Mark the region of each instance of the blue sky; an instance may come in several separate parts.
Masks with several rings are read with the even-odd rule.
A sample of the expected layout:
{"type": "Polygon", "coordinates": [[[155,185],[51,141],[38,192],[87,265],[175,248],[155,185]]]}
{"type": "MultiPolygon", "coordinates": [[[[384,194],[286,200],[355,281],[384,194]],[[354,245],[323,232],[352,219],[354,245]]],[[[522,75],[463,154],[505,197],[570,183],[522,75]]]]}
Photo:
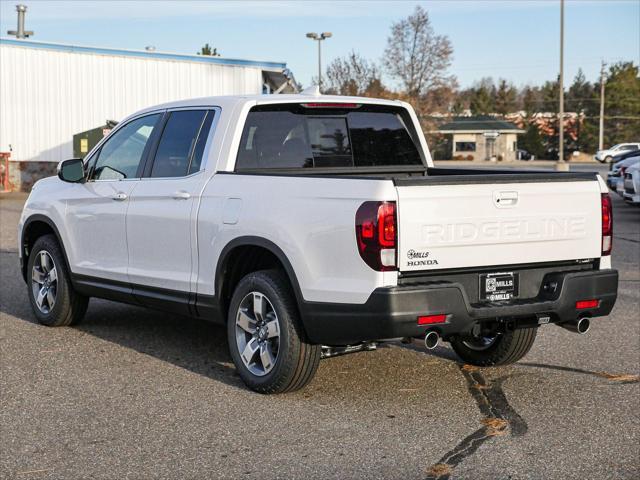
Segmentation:
{"type": "MultiPolygon", "coordinates": [[[[159,51],[194,53],[206,42],[217,47],[225,57],[285,61],[300,82],[307,86],[317,71],[316,43],[304,38],[307,31],[332,31],[334,36],[323,43],[323,59],[325,63],[354,49],[369,59],[378,60],[382,57],[391,23],[409,15],[418,3],[429,12],[435,32],[449,36],[454,49],[454,58],[450,71],[464,88],[483,77],[505,78],[519,85],[540,83],[556,77],[558,69],[559,0],[419,1],[180,1],[87,1],[21,0],[28,6],[27,29],[35,31],[34,40],[97,46],[140,49],[153,44],[159,51]]],[[[565,10],[565,70],[568,84],[581,66],[590,81],[597,79],[601,59],[610,62],[622,60],[640,62],[640,0],[567,0],[565,10]]],[[[15,29],[15,1],[0,0],[0,30],[5,37],[7,29],[15,29]]]]}

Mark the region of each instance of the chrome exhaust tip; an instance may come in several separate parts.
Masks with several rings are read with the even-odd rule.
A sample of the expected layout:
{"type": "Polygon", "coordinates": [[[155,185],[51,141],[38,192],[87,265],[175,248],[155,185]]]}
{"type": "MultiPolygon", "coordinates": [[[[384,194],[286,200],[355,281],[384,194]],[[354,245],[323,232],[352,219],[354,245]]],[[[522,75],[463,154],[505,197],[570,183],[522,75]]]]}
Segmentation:
{"type": "Polygon", "coordinates": [[[574,321],[559,324],[559,326],[567,330],[583,335],[589,331],[590,327],[590,319],[585,317],[574,321]]]}
{"type": "Polygon", "coordinates": [[[426,349],[431,350],[437,347],[440,338],[438,333],[434,331],[433,331],[426,333],[424,340],[424,344],[426,349]]]}
{"type": "Polygon", "coordinates": [[[585,334],[589,331],[590,327],[590,320],[587,318],[582,318],[577,322],[576,329],[577,333],[581,334],[585,334]]]}

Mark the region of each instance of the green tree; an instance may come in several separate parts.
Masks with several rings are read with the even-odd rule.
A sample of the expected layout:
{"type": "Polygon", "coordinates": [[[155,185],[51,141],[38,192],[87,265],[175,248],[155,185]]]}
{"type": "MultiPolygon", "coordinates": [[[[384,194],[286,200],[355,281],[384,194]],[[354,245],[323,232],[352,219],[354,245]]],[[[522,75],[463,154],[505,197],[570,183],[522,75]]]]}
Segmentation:
{"type": "Polygon", "coordinates": [[[558,112],[559,98],[559,81],[557,80],[555,81],[546,81],[540,89],[540,96],[541,110],[543,111],[558,112]]]}
{"type": "Polygon", "coordinates": [[[521,105],[527,116],[530,116],[541,111],[541,104],[540,100],[541,96],[539,87],[534,87],[526,86],[523,90],[520,95],[521,99],[521,105]]]}
{"type": "Polygon", "coordinates": [[[517,93],[516,88],[505,80],[501,79],[496,90],[495,97],[495,112],[499,114],[504,115],[511,113],[516,109],[517,93]]]}
{"type": "Polygon", "coordinates": [[[582,69],[579,69],[573,82],[567,91],[565,98],[566,107],[567,111],[571,111],[579,113],[583,112],[587,114],[591,114],[598,111],[598,99],[599,91],[596,93],[592,84],[587,81],[582,69]]]}
{"type": "Polygon", "coordinates": [[[469,102],[469,108],[473,115],[487,115],[495,111],[494,97],[493,93],[495,89],[493,82],[490,78],[484,78],[474,86],[471,95],[469,102]]]}
{"type": "Polygon", "coordinates": [[[577,138],[572,147],[581,151],[591,151],[594,147],[593,143],[598,140],[593,136],[594,132],[593,123],[589,118],[598,115],[599,105],[599,98],[594,85],[587,81],[582,69],[579,70],[567,92],[565,98],[566,110],[580,114],[575,127],[576,128],[577,138]]]}
{"type": "Polygon", "coordinates": [[[545,150],[542,138],[538,128],[535,124],[529,124],[524,135],[518,138],[518,147],[523,149],[534,155],[537,159],[544,158],[545,150]]]}
{"type": "Polygon", "coordinates": [[[213,48],[207,43],[201,48],[200,52],[197,52],[198,55],[209,56],[219,57],[220,53],[218,52],[217,48],[213,47],[213,48]]]}
{"type": "Polygon", "coordinates": [[[640,85],[639,68],[631,62],[620,62],[609,67],[605,88],[605,121],[604,130],[605,146],[610,146],[616,143],[631,141],[636,141],[640,135],[640,85]]]}

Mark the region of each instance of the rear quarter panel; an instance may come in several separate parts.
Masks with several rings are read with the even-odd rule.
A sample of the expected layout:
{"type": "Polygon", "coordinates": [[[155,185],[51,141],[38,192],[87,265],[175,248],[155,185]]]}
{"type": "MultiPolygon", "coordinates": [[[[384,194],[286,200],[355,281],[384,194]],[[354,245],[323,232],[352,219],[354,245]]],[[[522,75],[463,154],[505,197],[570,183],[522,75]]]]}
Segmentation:
{"type": "Polygon", "coordinates": [[[357,249],[355,235],[355,212],[365,200],[396,200],[396,192],[391,181],[342,178],[312,178],[296,176],[281,176],[220,173],[214,176],[204,190],[198,212],[198,261],[197,290],[198,294],[213,295],[215,291],[214,278],[218,259],[224,247],[235,238],[246,236],[261,237],[274,243],[283,251],[294,270],[304,301],[347,303],[364,303],[375,288],[385,285],[396,285],[397,272],[377,272],[368,267],[361,258],[357,249]]]}

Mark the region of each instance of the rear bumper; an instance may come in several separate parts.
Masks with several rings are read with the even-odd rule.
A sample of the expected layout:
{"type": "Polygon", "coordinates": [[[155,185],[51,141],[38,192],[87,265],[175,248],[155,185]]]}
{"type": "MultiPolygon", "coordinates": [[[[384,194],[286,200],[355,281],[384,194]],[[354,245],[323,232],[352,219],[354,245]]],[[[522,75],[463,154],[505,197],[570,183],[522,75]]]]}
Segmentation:
{"type": "Polygon", "coordinates": [[[512,322],[518,326],[537,326],[539,317],[549,317],[550,323],[561,323],[584,317],[597,317],[609,314],[617,298],[618,274],[617,270],[591,270],[589,271],[551,273],[545,277],[545,282],[552,281],[558,283],[554,293],[547,293],[541,288],[537,297],[502,303],[470,304],[462,284],[445,282],[416,284],[376,289],[365,304],[346,304],[305,302],[302,309],[306,333],[312,342],[327,345],[345,345],[368,341],[404,337],[420,337],[430,330],[436,330],[444,339],[456,335],[470,335],[473,328],[479,322],[496,320],[512,322]],[[431,325],[417,325],[417,316],[447,314],[446,323],[431,325]],[[578,300],[599,299],[598,307],[578,311],[575,307],[578,300]]]}

